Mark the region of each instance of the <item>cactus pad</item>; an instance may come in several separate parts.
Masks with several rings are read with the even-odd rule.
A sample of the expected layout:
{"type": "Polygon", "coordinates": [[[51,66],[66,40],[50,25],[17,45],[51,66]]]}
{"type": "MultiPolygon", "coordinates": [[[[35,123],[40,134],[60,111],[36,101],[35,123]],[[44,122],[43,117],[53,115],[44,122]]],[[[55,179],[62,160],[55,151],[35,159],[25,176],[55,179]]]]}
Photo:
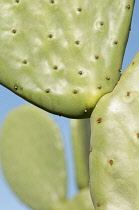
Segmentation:
{"type": "Polygon", "coordinates": [[[90,138],[91,132],[90,123],[90,119],[72,119],[71,122],[71,128],[72,140],[73,150],[75,162],[75,168],[77,184],[79,189],[81,189],[89,186],[89,156],[90,138]]]}
{"type": "Polygon", "coordinates": [[[56,203],[61,202],[65,200],[66,192],[66,176],[65,161],[63,145],[59,131],[57,127],[51,118],[37,108],[32,106],[24,106],[12,112],[7,118],[3,127],[0,146],[1,154],[2,167],[6,178],[8,182],[13,190],[21,200],[33,209],[38,210],[48,210],[52,208],[50,207],[56,203]]]}
{"type": "Polygon", "coordinates": [[[94,209],[91,198],[89,189],[85,188],[87,189],[80,190],[78,194],[72,199],[67,201],[64,203],[59,204],[53,208],[51,209],[54,210],[94,210],[94,209]]]}
{"type": "Polygon", "coordinates": [[[106,210],[139,210],[139,138],[139,52],[129,66],[124,72],[118,84],[112,93],[110,93],[101,98],[96,107],[92,115],[91,120],[91,129],[96,131],[92,134],[91,143],[92,151],[90,154],[90,176],[91,190],[92,198],[94,203],[95,209],[106,210]]]}
{"type": "Polygon", "coordinates": [[[94,107],[101,96],[111,91],[117,82],[120,76],[120,70],[124,52],[128,37],[133,8],[134,4],[134,0],[100,0],[94,1],[90,0],[86,1],[82,0],[74,1],[76,0],[40,0],[42,1],[35,0],[31,1],[25,0],[0,0],[0,41],[1,45],[0,50],[0,84],[6,87],[18,95],[32,103],[52,113],[74,118],[85,118],[89,117],[94,107]]]}

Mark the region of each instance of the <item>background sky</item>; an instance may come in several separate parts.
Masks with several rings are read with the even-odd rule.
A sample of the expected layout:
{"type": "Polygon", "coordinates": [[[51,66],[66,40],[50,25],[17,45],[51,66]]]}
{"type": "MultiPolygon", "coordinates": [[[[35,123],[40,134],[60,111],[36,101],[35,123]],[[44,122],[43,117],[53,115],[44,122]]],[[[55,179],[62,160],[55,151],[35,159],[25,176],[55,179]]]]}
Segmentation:
{"type": "MultiPolygon", "coordinates": [[[[77,188],[75,183],[74,164],[72,155],[72,151],[70,141],[70,128],[69,119],[62,117],[51,115],[55,121],[56,121],[59,126],[63,136],[66,154],[66,158],[68,171],[68,197],[70,197],[74,196],[77,192],[77,188]]],[[[131,30],[129,40],[127,46],[125,55],[122,69],[124,70],[130,63],[135,55],[139,49],[139,0],[136,0],[135,8],[133,17],[131,30]]],[[[2,173],[2,169],[0,167],[0,209],[3,210],[27,210],[31,209],[29,208],[19,201],[18,199],[13,193],[7,184],[4,178],[2,173]]],[[[1,128],[4,119],[9,112],[13,109],[17,107],[26,103],[27,105],[27,102],[14,94],[7,89],[1,86],[0,87],[0,126],[1,128]]]]}

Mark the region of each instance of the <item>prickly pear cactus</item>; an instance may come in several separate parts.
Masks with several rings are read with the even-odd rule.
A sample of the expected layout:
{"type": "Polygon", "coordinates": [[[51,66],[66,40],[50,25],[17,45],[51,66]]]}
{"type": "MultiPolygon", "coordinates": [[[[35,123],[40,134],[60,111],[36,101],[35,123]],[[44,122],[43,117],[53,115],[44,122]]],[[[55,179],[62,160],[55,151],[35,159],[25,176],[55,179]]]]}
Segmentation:
{"type": "Polygon", "coordinates": [[[90,140],[91,130],[90,123],[90,119],[72,119],[71,122],[71,128],[72,140],[73,150],[75,162],[75,168],[77,184],[79,189],[81,189],[89,186],[89,156],[90,140]]]}
{"type": "Polygon", "coordinates": [[[59,202],[65,201],[66,191],[66,174],[64,152],[63,145],[59,131],[57,127],[51,118],[47,115],[38,109],[32,106],[24,106],[19,108],[11,113],[10,114],[5,122],[2,132],[0,146],[2,167],[6,178],[11,187],[20,199],[33,209],[38,210],[49,210],[55,204],[59,202]]]}
{"type": "Polygon", "coordinates": [[[54,210],[94,210],[94,209],[91,198],[89,189],[85,188],[87,189],[80,190],[78,194],[72,199],[68,201],[67,201],[64,203],[59,204],[53,208],[51,209],[54,210]]]}
{"type": "Polygon", "coordinates": [[[101,98],[91,117],[91,129],[96,132],[92,132],[91,145],[92,151],[90,155],[90,178],[92,199],[96,210],[98,209],[103,210],[139,210],[139,138],[139,52],[133,61],[125,71],[122,76],[118,84],[112,93],[108,94],[101,98]]]}
{"type": "Polygon", "coordinates": [[[113,89],[120,76],[120,70],[124,52],[128,37],[132,13],[134,4],[134,0],[100,0],[94,1],[90,0],[86,1],[82,0],[74,1],[76,0],[40,0],[42,1],[35,0],[31,1],[25,0],[0,0],[0,41],[1,45],[0,50],[0,84],[6,87],[15,93],[34,104],[52,113],[74,118],[85,118],[89,117],[93,109],[100,97],[113,89]]]}

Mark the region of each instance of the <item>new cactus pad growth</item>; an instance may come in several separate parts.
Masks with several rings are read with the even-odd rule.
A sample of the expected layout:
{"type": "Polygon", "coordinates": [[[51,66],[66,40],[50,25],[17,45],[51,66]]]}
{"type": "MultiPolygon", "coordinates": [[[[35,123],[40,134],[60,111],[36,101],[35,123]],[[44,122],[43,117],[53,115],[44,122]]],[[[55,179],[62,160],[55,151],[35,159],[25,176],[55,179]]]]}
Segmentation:
{"type": "Polygon", "coordinates": [[[6,178],[11,187],[20,199],[33,209],[38,210],[50,210],[55,204],[66,200],[66,170],[65,163],[64,150],[62,141],[61,136],[57,127],[51,118],[47,115],[35,107],[31,106],[24,106],[12,112],[7,118],[4,124],[2,131],[0,147],[2,167],[6,178]]]}
{"type": "Polygon", "coordinates": [[[139,210],[139,52],[133,60],[133,61],[129,66],[124,72],[119,82],[113,92],[110,93],[101,98],[96,107],[91,117],[91,127],[92,131],[91,143],[92,151],[90,154],[90,178],[92,199],[96,210],[98,209],[103,210],[139,210]],[[97,121],[101,118],[101,121],[97,121]]]}
{"type": "Polygon", "coordinates": [[[77,184],[79,189],[81,189],[89,186],[89,157],[90,139],[91,132],[90,123],[90,119],[72,119],[71,122],[71,132],[73,149],[75,164],[75,168],[77,184]]]}
{"type": "Polygon", "coordinates": [[[134,0],[100,0],[94,1],[90,0],[86,1],[80,0],[77,1],[73,0],[40,0],[42,1],[35,0],[31,1],[25,0],[0,0],[0,41],[1,45],[0,50],[0,84],[6,87],[18,95],[38,106],[52,113],[61,115],[72,118],[85,118],[89,117],[99,98],[113,89],[120,77],[120,73],[121,65],[129,33],[131,20],[134,4],[134,0]]]}

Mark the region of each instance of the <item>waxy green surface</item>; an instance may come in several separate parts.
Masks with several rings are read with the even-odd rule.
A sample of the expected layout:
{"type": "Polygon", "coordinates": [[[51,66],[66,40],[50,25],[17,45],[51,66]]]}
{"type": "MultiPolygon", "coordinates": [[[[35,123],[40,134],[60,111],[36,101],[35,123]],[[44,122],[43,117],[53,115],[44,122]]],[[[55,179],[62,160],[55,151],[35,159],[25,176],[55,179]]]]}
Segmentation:
{"type": "Polygon", "coordinates": [[[71,132],[72,140],[73,152],[75,163],[75,169],[77,185],[79,189],[81,189],[89,186],[89,154],[90,142],[91,130],[90,123],[90,119],[73,119],[69,122],[71,122],[71,132]]]}
{"type": "Polygon", "coordinates": [[[100,97],[113,89],[120,77],[120,70],[129,32],[132,13],[134,4],[134,0],[85,0],[69,0],[40,0],[42,1],[35,0],[31,1],[25,0],[1,0],[0,3],[0,64],[0,84],[6,87],[18,95],[47,111],[52,113],[61,115],[72,118],[85,118],[89,117],[93,109],[100,97]]]}
{"type": "Polygon", "coordinates": [[[54,210],[94,210],[94,209],[91,198],[89,189],[85,188],[85,189],[79,191],[77,195],[73,198],[72,199],[60,204],[59,204],[53,208],[51,209],[54,210]]]}
{"type": "Polygon", "coordinates": [[[31,106],[24,106],[15,110],[9,114],[3,126],[0,144],[0,151],[2,167],[5,177],[12,189],[17,195],[20,199],[30,207],[35,210],[49,210],[55,204],[66,200],[66,172],[64,152],[63,144],[59,130],[54,121],[47,115],[42,111],[35,107],[31,106]]]}
{"type": "Polygon", "coordinates": [[[139,52],[133,60],[133,61],[129,66],[124,72],[118,84],[112,93],[108,94],[101,98],[96,107],[91,117],[91,128],[92,132],[91,143],[92,151],[90,154],[90,179],[92,199],[94,203],[95,209],[106,210],[139,210],[139,52]]]}

